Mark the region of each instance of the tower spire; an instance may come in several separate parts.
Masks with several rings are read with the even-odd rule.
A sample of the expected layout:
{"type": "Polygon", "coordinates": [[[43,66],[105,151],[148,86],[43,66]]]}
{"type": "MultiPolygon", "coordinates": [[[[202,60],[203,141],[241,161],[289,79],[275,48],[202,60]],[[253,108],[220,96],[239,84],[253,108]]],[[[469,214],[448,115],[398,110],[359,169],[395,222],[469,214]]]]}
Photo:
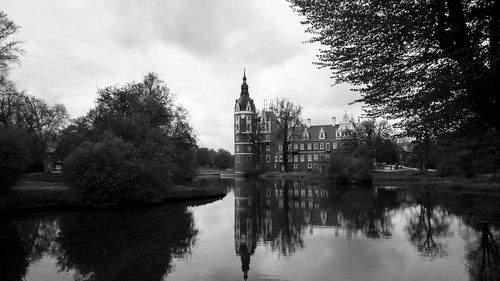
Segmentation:
{"type": "Polygon", "coordinates": [[[249,97],[248,88],[248,86],[246,82],[247,81],[246,74],[246,69],[244,68],[243,82],[241,86],[241,96],[248,97],[249,97]]]}

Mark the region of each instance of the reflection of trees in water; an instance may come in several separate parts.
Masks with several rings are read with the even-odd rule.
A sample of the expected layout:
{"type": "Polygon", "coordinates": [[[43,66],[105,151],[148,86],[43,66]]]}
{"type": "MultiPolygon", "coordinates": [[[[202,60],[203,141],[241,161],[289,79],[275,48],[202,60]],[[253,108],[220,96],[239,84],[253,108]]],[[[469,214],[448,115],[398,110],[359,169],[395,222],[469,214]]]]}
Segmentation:
{"type": "Polygon", "coordinates": [[[26,218],[21,218],[16,220],[12,219],[0,219],[0,225],[2,230],[0,233],[0,242],[2,246],[0,253],[0,280],[22,280],[27,272],[27,269],[30,263],[40,259],[45,252],[50,252],[54,246],[54,241],[58,230],[56,218],[51,217],[30,217],[26,218]]]}
{"type": "Polygon", "coordinates": [[[294,201],[289,192],[290,188],[290,182],[285,182],[283,192],[283,202],[282,204],[283,208],[277,212],[276,216],[277,228],[276,234],[274,236],[269,242],[272,251],[277,252],[281,255],[285,256],[290,255],[303,248],[304,246],[303,235],[304,231],[303,216],[295,206],[294,201]]]}
{"type": "Polygon", "coordinates": [[[414,245],[419,253],[423,256],[433,258],[446,256],[447,252],[445,238],[452,236],[453,234],[450,230],[451,219],[449,214],[442,208],[436,206],[435,201],[430,194],[426,193],[421,196],[417,201],[417,205],[411,209],[407,221],[406,230],[408,233],[410,242],[414,245]]]}
{"type": "Polygon", "coordinates": [[[79,280],[160,280],[169,273],[172,268],[172,258],[182,258],[191,253],[197,233],[193,221],[192,214],[181,207],[167,207],[169,208],[126,211],[87,213],[81,213],[63,216],[60,223],[61,234],[58,240],[60,245],[56,253],[58,266],[63,270],[76,269],[79,280]]]}
{"type": "Polygon", "coordinates": [[[500,280],[500,257],[499,253],[500,241],[500,228],[493,226],[486,222],[483,222],[476,225],[475,230],[469,237],[465,237],[466,241],[466,254],[467,268],[469,275],[471,281],[493,281],[500,280]]]}
{"type": "Polygon", "coordinates": [[[341,224],[348,238],[355,237],[360,232],[365,236],[372,239],[387,238],[391,237],[394,226],[391,221],[392,214],[392,210],[399,208],[400,204],[396,190],[382,189],[372,190],[374,189],[365,189],[355,188],[350,190],[342,190],[336,193],[333,199],[333,205],[342,216],[341,224]]]}

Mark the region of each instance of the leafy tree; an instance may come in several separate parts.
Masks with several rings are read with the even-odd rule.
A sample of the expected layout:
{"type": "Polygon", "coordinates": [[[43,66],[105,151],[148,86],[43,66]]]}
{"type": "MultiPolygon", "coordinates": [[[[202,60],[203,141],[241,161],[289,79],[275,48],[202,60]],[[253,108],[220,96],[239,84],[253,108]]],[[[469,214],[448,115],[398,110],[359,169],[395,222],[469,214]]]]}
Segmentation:
{"type": "Polygon", "coordinates": [[[318,66],[330,68],[336,83],[346,82],[355,85],[362,95],[361,101],[371,106],[370,113],[375,116],[385,116],[391,118],[420,118],[424,124],[431,124],[440,133],[452,131],[470,119],[478,119],[500,130],[500,102],[498,93],[500,78],[500,2],[492,0],[469,1],[462,0],[401,1],[289,0],[295,10],[306,18],[303,23],[308,25],[307,31],[313,34],[312,42],[318,42],[325,46],[320,52],[318,66]]]}
{"type": "Polygon", "coordinates": [[[299,130],[302,124],[301,121],[301,116],[302,108],[300,105],[296,105],[292,102],[285,98],[278,98],[274,101],[273,101],[270,107],[270,111],[275,115],[276,129],[275,133],[277,142],[281,143],[283,150],[283,160],[285,171],[288,171],[288,147],[293,141],[295,139],[299,137],[299,130]]]}
{"type": "Polygon", "coordinates": [[[215,166],[221,170],[227,169],[233,166],[232,163],[231,153],[229,151],[222,149],[218,149],[216,154],[215,161],[215,166]]]}
{"type": "Polygon", "coordinates": [[[21,41],[13,39],[11,39],[12,35],[16,33],[20,28],[13,21],[9,20],[4,12],[0,11],[0,88],[4,87],[8,82],[6,77],[9,70],[9,66],[13,63],[19,63],[19,56],[22,52],[21,47],[21,41]]]}
{"type": "Polygon", "coordinates": [[[84,117],[76,119],[61,135],[61,139],[68,142],[57,152],[61,155],[68,155],[64,166],[71,182],[85,191],[86,197],[89,204],[101,207],[116,205],[156,202],[160,199],[162,189],[170,187],[173,182],[182,182],[195,176],[194,154],[196,147],[196,140],[192,129],[188,122],[186,110],[174,104],[174,97],[165,84],[155,73],[148,73],[140,83],[132,83],[122,86],[109,87],[99,90],[96,106],[84,117]]]}
{"type": "Polygon", "coordinates": [[[349,133],[350,137],[344,150],[350,150],[349,152],[365,157],[370,164],[376,161],[379,162],[393,162],[397,159],[395,144],[393,140],[393,132],[392,128],[386,120],[379,121],[379,122],[374,119],[368,119],[357,124],[353,130],[349,133]]]}

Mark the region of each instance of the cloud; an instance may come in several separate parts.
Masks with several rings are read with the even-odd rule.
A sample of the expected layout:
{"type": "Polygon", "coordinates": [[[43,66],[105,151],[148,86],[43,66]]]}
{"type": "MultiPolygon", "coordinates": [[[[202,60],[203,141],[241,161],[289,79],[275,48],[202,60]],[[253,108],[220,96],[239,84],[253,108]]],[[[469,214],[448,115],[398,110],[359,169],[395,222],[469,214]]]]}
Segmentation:
{"type": "Polygon", "coordinates": [[[319,70],[311,63],[316,60],[317,46],[303,43],[309,38],[300,22],[300,18],[288,6],[288,1],[251,0],[151,0],[145,1],[55,0],[48,2],[33,1],[3,0],[2,8],[21,28],[17,37],[25,41],[25,55],[21,58],[22,66],[13,70],[11,77],[18,83],[18,87],[51,103],[64,103],[73,117],[85,114],[93,105],[98,88],[141,80],[146,73],[156,71],[178,97],[178,101],[189,111],[192,123],[199,136],[202,145],[213,148],[223,148],[233,151],[233,134],[232,127],[234,100],[239,97],[242,69],[247,68],[251,96],[261,109],[265,100],[277,97],[286,97],[304,106],[304,115],[319,121],[322,117],[328,123],[332,115],[340,117],[353,97],[345,94],[346,88],[330,87],[332,82],[326,69],[319,70]]]}

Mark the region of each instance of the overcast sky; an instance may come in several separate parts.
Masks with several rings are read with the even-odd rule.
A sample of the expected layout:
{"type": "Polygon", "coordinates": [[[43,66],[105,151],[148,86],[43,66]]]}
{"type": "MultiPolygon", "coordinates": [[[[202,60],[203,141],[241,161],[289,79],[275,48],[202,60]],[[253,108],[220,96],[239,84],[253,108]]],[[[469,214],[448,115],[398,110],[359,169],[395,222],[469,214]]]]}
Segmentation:
{"type": "Polygon", "coordinates": [[[328,69],[318,69],[314,64],[319,46],[303,43],[311,37],[300,23],[301,19],[284,0],[110,0],[56,0],[46,1],[2,0],[1,9],[21,28],[15,37],[24,41],[25,53],[21,59],[21,64],[12,71],[11,77],[21,89],[50,103],[63,103],[73,118],[83,115],[93,106],[98,88],[141,80],[145,74],[152,71],[158,73],[177,97],[177,101],[190,112],[190,122],[198,133],[200,145],[214,149],[222,148],[233,152],[233,111],[235,99],[239,97],[243,68],[246,68],[250,94],[258,108],[262,108],[266,99],[285,97],[303,106],[303,118],[311,118],[313,124],[330,124],[332,116],[341,117],[345,111],[358,115],[362,113],[361,105],[347,105],[358,97],[350,91],[348,85],[333,86],[328,69]]]}

